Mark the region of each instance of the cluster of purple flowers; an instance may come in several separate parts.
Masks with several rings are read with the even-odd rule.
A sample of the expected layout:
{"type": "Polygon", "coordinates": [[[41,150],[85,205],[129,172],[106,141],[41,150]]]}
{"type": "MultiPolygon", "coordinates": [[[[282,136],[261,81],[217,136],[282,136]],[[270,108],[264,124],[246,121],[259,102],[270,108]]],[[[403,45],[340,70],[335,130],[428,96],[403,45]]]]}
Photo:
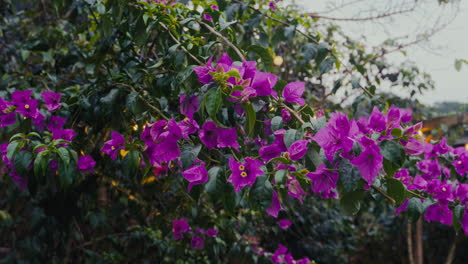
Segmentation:
{"type": "MultiPolygon", "coordinates": [[[[41,112],[39,100],[32,98],[32,90],[22,91],[18,90],[11,93],[11,102],[4,98],[0,98],[0,128],[14,125],[17,121],[17,113],[24,119],[30,119],[37,131],[42,132],[46,129],[52,133],[52,139],[57,140],[62,139],[71,143],[76,134],[73,129],[63,129],[68,119],[51,114],[62,106],[60,102],[62,94],[51,91],[46,91],[41,93],[41,97],[47,110],[41,112]]],[[[18,174],[15,170],[13,164],[13,160],[8,160],[7,153],[7,149],[10,143],[4,143],[0,145],[0,152],[2,156],[2,160],[5,165],[4,169],[12,176],[12,180],[23,190],[27,188],[28,179],[26,176],[18,174]]],[[[92,157],[84,155],[79,157],[77,163],[77,168],[84,172],[92,172],[95,165],[96,164],[92,157]]],[[[58,168],[58,163],[56,159],[49,162],[49,169],[53,171],[58,168]]],[[[45,147],[41,147],[36,150],[37,154],[45,150],[45,147]]],[[[25,146],[19,151],[26,151],[30,146],[25,146]]],[[[68,143],[61,143],[57,146],[68,146],[68,143]]]]}
{"type": "Polygon", "coordinates": [[[278,247],[274,253],[272,253],[265,251],[261,249],[257,249],[257,254],[260,255],[270,256],[272,263],[279,264],[307,264],[312,263],[310,259],[306,257],[298,260],[295,260],[291,253],[288,253],[288,248],[278,243],[278,247]]]}
{"type": "Polygon", "coordinates": [[[216,237],[218,233],[218,229],[202,229],[198,228],[193,230],[189,225],[187,220],[188,219],[184,218],[179,220],[175,218],[172,222],[172,231],[174,240],[180,240],[186,237],[191,237],[191,247],[195,249],[203,249],[204,245],[205,239],[209,237],[216,237]]]}

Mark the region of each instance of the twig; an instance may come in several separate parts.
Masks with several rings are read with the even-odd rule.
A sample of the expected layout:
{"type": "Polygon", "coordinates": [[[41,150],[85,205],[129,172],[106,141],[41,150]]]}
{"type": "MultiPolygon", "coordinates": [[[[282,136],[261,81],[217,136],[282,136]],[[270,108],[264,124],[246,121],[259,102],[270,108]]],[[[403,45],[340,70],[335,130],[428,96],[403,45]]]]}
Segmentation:
{"type": "Polygon", "coordinates": [[[204,65],[204,63],[203,63],[191,53],[184,47],[181,43],[171,32],[166,26],[166,25],[160,22],[158,23],[167,31],[170,36],[176,43],[180,45],[181,49],[187,54],[200,65],[204,65]]]}
{"type": "Polygon", "coordinates": [[[413,248],[412,237],[412,225],[411,221],[407,221],[407,246],[408,254],[409,264],[414,264],[413,248]]]}
{"type": "Polygon", "coordinates": [[[201,21],[199,21],[199,23],[206,27],[210,32],[218,37],[222,40],[229,46],[234,49],[234,50],[244,63],[245,60],[246,61],[245,57],[237,47],[225,37],[214,29],[214,28],[207,24],[201,21]]]}
{"type": "Polygon", "coordinates": [[[393,204],[396,204],[396,201],[386,193],[380,188],[373,185],[371,187],[378,192],[393,204]]]}
{"type": "Polygon", "coordinates": [[[303,119],[300,117],[298,113],[286,105],[287,104],[282,103],[281,106],[282,107],[283,107],[288,110],[291,114],[293,114],[300,123],[303,124],[305,123],[303,119]]]}
{"type": "MultiPolygon", "coordinates": [[[[160,109],[153,105],[141,95],[139,95],[139,98],[152,109],[156,112],[163,118],[166,120],[171,120],[165,115],[164,115],[160,109]]],[[[112,83],[115,85],[119,85],[124,86],[130,88],[133,92],[137,92],[135,88],[132,86],[128,84],[117,82],[112,83]]]]}
{"type": "Polygon", "coordinates": [[[323,16],[321,16],[316,13],[307,13],[305,14],[315,18],[319,18],[324,19],[338,21],[366,21],[379,19],[388,17],[390,16],[402,14],[414,11],[415,7],[415,4],[412,8],[388,13],[386,13],[379,15],[371,17],[359,18],[338,18],[323,16]]]}

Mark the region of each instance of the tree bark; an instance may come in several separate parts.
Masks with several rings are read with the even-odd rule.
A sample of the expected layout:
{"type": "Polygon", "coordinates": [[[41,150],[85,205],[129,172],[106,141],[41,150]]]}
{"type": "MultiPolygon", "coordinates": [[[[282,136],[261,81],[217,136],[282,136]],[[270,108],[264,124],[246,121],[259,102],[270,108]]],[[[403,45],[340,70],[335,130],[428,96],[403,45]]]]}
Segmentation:
{"type": "Polygon", "coordinates": [[[416,248],[415,260],[416,264],[422,264],[424,263],[423,246],[423,221],[421,217],[416,223],[416,232],[415,236],[416,248]]]}
{"type": "Polygon", "coordinates": [[[409,264],[414,264],[413,246],[412,235],[412,225],[411,221],[408,220],[407,225],[407,242],[408,254],[409,264]]]}

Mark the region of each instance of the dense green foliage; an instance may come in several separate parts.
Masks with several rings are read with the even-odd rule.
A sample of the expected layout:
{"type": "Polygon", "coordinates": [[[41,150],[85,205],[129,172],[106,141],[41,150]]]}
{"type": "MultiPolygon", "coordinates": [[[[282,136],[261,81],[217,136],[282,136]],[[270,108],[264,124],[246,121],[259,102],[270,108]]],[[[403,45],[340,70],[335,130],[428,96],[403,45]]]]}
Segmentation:
{"type": "MultiPolygon", "coordinates": [[[[63,94],[60,116],[69,119],[64,127],[74,129],[76,135],[71,146],[30,133],[34,126],[27,120],[0,130],[0,140],[7,143],[15,133],[25,133],[12,140],[16,149],[15,168],[33,174],[25,192],[11,182],[11,176],[0,174],[0,247],[7,249],[0,262],[45,263],[269,263],[269,257],[257,254],[259,247],[273,253],[279,243],[287,246],[296,258],[307,257],[321,263],[366,263],[376,260],[406,261],[393,254],[394,246],[382,247],[374,253],[377,244],[405,243],[401,231],[406,219],[394,215],[394,209],[378,191],[358,191],[364,184],[356,178],[356,169],[339,167],[345,175],[340,186],[348,196],[341,200],[323,200],[308,194],[303,204],[281,192],[286,210],[279,215],[294,222],[290,229],[283,230],[277,226],[277,220],[263,213],[271,204],[271,185],[263,175],[249,191],[237,193],[226,180],[230,174],[227,162],[232,152],[206,149],[198,140],[182,146],[181,165],[175,163],[166,170],[151,166],[144,152],[144,143],[139,139],[145,125],[169,118],[181,120],[179,95],[196,94],[205,99],[200,115],[204,121],[213,120],[221,126],[235,125],[234,110],[221,95],[224,90],[199,83],[193,68],[205,64],[210,57],[218,58],[226,51],[235,61],[256,61],[258,69],[276,74],[282,89],[288,82],[301,81],[306,83],[306,105],[296,109],[310,128],[295,120],[288,126],[316,132],[325,125],[325,119],[315,119],[317,112],[347,111],[355,118],[368,115],[375,105],[387,110],[391,105],[413,109],[415,119],[422,117],[412,96],[432,88],[430,77],[412,66],[397,66],[388,64],[382,50],[369,51],[334,25],[322,24],[316,19],[301,15],[293,8],[271,9],[266,1],[191,1],[187,3],[158,4],[125,0],[82,0],[24,1],[0,0],[0,97],[7,98],[16,90],[33,90],[33,98],[40,98],[43,91],[50,90],[63,94]],[[204,250],[190,248],[190,240],[174,241],[171,221],[187,217],[191,228],[217,228],[220,235],[205,239],[204,250]],[[188,182],[180,175],[179,166],[186,170],[197,157],[209,163],[209,182],[187,191],[188,182]],[[125,148],[114,161],[100,150],[110,137],[111,131],[118,131],[125,136],[125,148]],[[98,165],[93,173],[82,173],[75,170],[78,155],[91,155],[98,165]],[[407,89],[410,96],[405,99],[378,91],[382,84],[407,89]],[[42,154],[19,150],[26,145],[16,142],[26,142],[49,149],[42,154]],[[58,175],[49,175],[49,160],[60,159],[58,175]],[[346,104],[337,104],[328,99],[341,91],[346,104]],[[276,55],[284,58],[282,65],[274,65],[276,55]],[[34,159],[34,168],[27,167],[34,159]],[[207,13],[214,21],[206,20],[207,13]],[[216,4],[219,10],[209,7],[216,4]]],[[[270,115],[280,116],[279,105],[272,105],[268,114],[262,112],[266,102],[259,100],[250,105],[243,105],[247,113],[245,131],[252,138],[261,134],[270,115]]],[[[392,163],[384,169],[391,174],[404,163],[405,156],[399,151],[388,154],[392,163]]],[[[398,205],[409,195],[397,180],[389,190],[398,205]]],[[[284,181],[269,164],[268,170],[278,182],[284,181]]],[[[306,166],[313,172],[317,164],[310,157],[306,166]]],[[[272,126],[284,126],[277,120],[272,126]]],[[[247,150],[236,154],[251,155],[247,150]]],[[[299,132],[290,141],[300,138],[299,132]]]]}

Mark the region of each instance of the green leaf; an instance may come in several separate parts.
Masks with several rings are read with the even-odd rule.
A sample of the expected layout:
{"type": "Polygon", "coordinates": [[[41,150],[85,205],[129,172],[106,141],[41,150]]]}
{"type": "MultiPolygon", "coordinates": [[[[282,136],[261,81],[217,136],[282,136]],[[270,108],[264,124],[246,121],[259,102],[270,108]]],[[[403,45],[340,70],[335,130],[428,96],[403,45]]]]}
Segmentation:
{"type": "Polygon", "coordinates": [[[197,158],[202,147],[199,143],[198,145],[192,146],[194,145],[185,145],[182,150],[181,155],[182,168],[186,169],[192,165],[193,163],[197,158]]]}
{"type": "Polygon", "coordinates": [[[404,186],[399,180],[391,178],[387,178],[387,194],[391,197],[396,201],[397,205],[401,205],[404,201],[407,195],[405,194],[407,194],[406,190],[404,186]]]}
{"type": "Polygon", "coordinates": [[[248,136],[252,136],[255,127],[256,119],[256,114],[252,105],[253,104],[247,103],[243,103],[242,105],[246,113],[247,122],[246,123],[246,131],[248,136]]]}
{"type": "Polygon", "coordinates": [[[284,142],[287,148],[289,148],[291,144],[295,142],[296,140],[296,135],[298,131],[294,129],[288,129],[284,135],[284,142]]]}
{"type": "Polygon", "coordinates": [[[67,149],[68,148],[61,147],[59,148],[58,148],[57,152],[60,158],[64,163],[64,164],[68,165],[70,162],[70,155],[67,149]]]}
{"type": "Polygon", "coordinates": [[[270,69],[273,65],[273,56],[269,50],[268,49],[258,45],[252,45],[247,48],[247,51],[253,52],[257,54],[261,59],[261,60],[267,69],[270,69]]]}
{"type": "Polygon", "coordinates": [[[266,176],[261,176],[257,178],[255,183],[252,187],[249,194],[249,200],[252,207],[253,208],[257,210],[264,210],[268,208],[270,206],[272,197],[272,192],[273,188],[271,184],[266,176]]]}
{"type": "Polygon", "coordinates": [[[23,133],[18,133],[14,135],[10,138],[9,142],[11,142],[18,139],[25,139],[26,137],[27,136],[23,133]]]}
{"type": "Polygon", "coordinates": [[[341,196],[340,201],[340,205],[342,209],[346,214],[350,215],[354,215],[358,213],[361,207],[360,202],[363,198],[365,193],[363,190],[354,190],[356,191],[348,192],[341,196]]]}
{"type": "Polygon", "coordinates": [[[360,87],[360,78],[358,77],[353,77],[351,80],[352,88],[355,89],[360,87]]]}
{"type": "Polygon", "coordinates": [[[20,151],[14,158],[14,166],[17,173],[22,176],[27,176],[29,172],[29,167],[32,162],[33,157],[32,153],[31,153],[27,151],[20,151]]]}
{"type": "Polygon", "coordinates": [[[210,168],[208,171],[209,179],[207,183],[205,184],[205,188],[206,192],[211,193],[209,194],[214,194],[218,191],[223,187],[225,183],[220,182],[220,173],[222,170],[222,168],[218,166],[217,166],[210,168]]]}
{"type": "Polygon", "coordinates": [[[403,133],[402,129],[398,128],[394,128],[393,130],[392,128],[391,135],[398,138],[402,136],[403,134],[403,133]]]}
{"type": "Polygon", "coordinates": [[[358,187],[358,183],[361,178],[361,176],[359,170],[348,161],[350,160],[343,159],[340,161],[339,168],[339,176],[340,174],[339,180],[346,191],[349,192],[354,190],[358,187]]]}
{"type": "Polygon", "coordinates": [[[23,141],[16,141],[9,143],[9,144],[7,148],[7,157],[9,161],[12,161],[14,156],[17,154],[20,149],[24,146],[25,142],[23,141]]]}
{"type": "Polygon", "coordinates": [[[119,89],[112,89],[107,95],[101,98],[100,97],[100,102],[105,105],[110,106],[115,102],[119,94],[119,89]]]}
{"type": "Polygon", "coordinates": [[[277,185],[284,184],[286,181],[286,177],[287,171],[285,170],[280,170],[275,173],[275,182],[277,185]]]}
{"type": "Polygon", "coordinates": [[[381,143],[380,144],[381,150],[384,157],[384,169],[386,173],[390,176],[393,176],[396,171],[400,168],[401,168],[404,163],[406,156],[405,157],[405,152],[402,146],[394,141],[388,140],[386,140],[381,143]]]}
{"type": "Polygon", "coordinates": [[[335,63],[335,59],[333,58],[328,58],[326,59],[320,63],[319,69],[321,74],[327,73],[328,72],[333,69],[334,63],[335,63]]]}
{"type": "Polygon", "coordinates": [[[333,88],[331,92],[332,92],[334,95],[341,86],[342,84],[342,79],[339,79],[335,81],[334,84],[333,88]]]}
{"type": "Polygon", "coordinates": [[[220,87],[214,87],[216,88],[211,88],[207,93],[204,98],[204,102],[206,109],[206,110],[211,118],[217,123],[217,115],[222,104],[222,95],[220,87]]]}
{"type": "Polygon", "coordinates": [[[70,162],[66,165],[61,159],[59,162],[59,167],[58,169],[60,184],[62,188],[66,188],[72,184],[73,182],[74,177],[75,173],[76,165],[74,162],[70,162]]]}
{"type": "Polygon", "coordinates": [[[31,132],[26,136],[27,138],[34,137],[41,139],[42,137],[36,132],[31,132]]]}
{"type": "Polygon", "coordinates": [[[225,17],[221,16],[219,17],[220,31],[222,31],[226,28],[233,24],[237,23],[237,21],[236,20],[227,22],[224,18],[225,17]]]}
{"type": "Polygon", "coordinates": [[[272,131],[276,131],[282,128],[283,126],[283,121],[281,116],[277,116],[273,117],[271,121],[271,125],[272,131]]]}
{"type": "Polygon", "coordinates": [[[419,216],[424,212],[424,208],[423,204],[419,198],[414,197],[409,200],[407,207],[408,215],[409,217],[413,222],[419,219],[419,216]]]}
{"type": "Polygon", "coordinates": [[[48,164],[48,160],[46,157],[48,156],[49,152],[50,151],[43,151],[39,153],[34,161],[34,175],[37,177],[41,177],[45,175],[47,166],[48,164]]]}

